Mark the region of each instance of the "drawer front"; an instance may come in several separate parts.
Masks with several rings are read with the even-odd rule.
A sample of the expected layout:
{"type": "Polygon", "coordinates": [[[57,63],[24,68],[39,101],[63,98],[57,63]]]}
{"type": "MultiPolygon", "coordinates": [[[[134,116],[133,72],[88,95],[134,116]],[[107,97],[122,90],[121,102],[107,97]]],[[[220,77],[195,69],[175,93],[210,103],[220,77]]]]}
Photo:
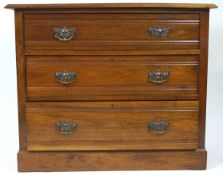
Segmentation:
{"type": "Polygon", "coordinates": [[[195,49],[199,48],[199,14],[190,14],[37,14],[25,14],[25,46],[27,50],[58,50],[98,51],[102,50],[106,51],[113,50],[133,50],[164,49],[195,49]]]}
{"type": "Polygon", "coordinates": [[[198,66],[196,60],[192,61],[175,61],[178,59],[197,59],[194,57],[175,57],[171,60],[167,61],[162,61],[162,59],[172,59],[169,57],[128,57],[123,57],[119,56],[113,57],[94,57],[78,56],[66,57],[27,57],[26,73],[27,97],[30,100],[38,99],[39,100],[132,100],[167,99],[196,98],[197,92],[197,70],[198,66]]]}
{"type": "Polygon", "coordinates": [[[180,101],[176,102],[157,102],[109,102],[63,103],[27,103],[27,112],[26,116],[28,132],[28,151],[77,150],[149,150],[172,149],[197,149],[198,109],[198,102],[184,102],[180,101]]]}

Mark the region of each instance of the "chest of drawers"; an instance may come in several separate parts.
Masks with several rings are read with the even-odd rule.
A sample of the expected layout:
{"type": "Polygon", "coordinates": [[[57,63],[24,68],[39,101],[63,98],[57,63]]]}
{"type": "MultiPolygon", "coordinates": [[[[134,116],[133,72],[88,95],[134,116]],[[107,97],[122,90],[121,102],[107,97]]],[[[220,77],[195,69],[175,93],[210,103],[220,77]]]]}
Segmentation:
{"type": "Polygon", "coordinates": [[[205,119],[207,76],[208,44],[208,29],[209,9],[217,7],[212,4],[96,4],[18,5],[12,4],[5,7],[15,9],[16,49],[18,87],[19,127],[20,149],[18,155],[18,171],[60,171],[83,170],[134,170],[157,169],[206,169],[205,132],[205,119]]]}

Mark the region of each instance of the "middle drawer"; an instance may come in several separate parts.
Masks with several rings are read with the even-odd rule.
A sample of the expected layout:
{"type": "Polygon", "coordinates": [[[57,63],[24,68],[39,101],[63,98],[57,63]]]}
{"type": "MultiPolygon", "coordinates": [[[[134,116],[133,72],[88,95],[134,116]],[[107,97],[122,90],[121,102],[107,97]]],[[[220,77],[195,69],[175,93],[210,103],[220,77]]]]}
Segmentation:
{"type": "Polygon", "coordinates": [[[196,56],[111,56],[56,56],[51,56],[45,57],[31,56],[27,58],[26,70],[27,90],[27,99],[30,100],[80,100],[144,100],[157,99],[161,100],[170,99],[197,99],[197,71],[198,65],[196,56]]]}

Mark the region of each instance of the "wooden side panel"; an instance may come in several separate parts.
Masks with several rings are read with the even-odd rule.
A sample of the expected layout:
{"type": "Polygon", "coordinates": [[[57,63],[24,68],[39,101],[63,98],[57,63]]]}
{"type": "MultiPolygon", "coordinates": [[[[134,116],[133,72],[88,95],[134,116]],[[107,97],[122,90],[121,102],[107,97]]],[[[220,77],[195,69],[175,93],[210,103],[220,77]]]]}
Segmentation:
{"type": "Polygon", "coordinates": [[[183,169],[200,170],[206,168],[206,150],[195,150],[193,151],[112,151],[114,152],[107,151],[93,152],[95,151],[79,152],[26,152],[20,152],[18,155],[18,159],[19,163],[18,167],[19,171],[27,172],[28,171],[74,171],[72,170],[81,171],[95,171],[102,170],[106,171],[111,170],[178,170],[183,169]]]}
{"type": "Polygon", "coordinates": [[[15,28],[16,34],[15,32],[16,38],[16,54],[17,72],[17,76],[18,96],[18,112],[19,130],[19,134],[20,150],[26,150],[27,143],[26,142],[26,137],[27,133],[26,131],[25,104],[25,93],[26,95],[25,88],[25,66],[24,47],[24,37],[23,33],[24,29],[23,18],[23,11],[17,10],[15,12],[15,28]]]}
{"type": "Polygon", "coordinates": [[[198,80],[198,89],[200,106],[199,123],[199,133],[198,138],[199,136],[199,146],[200,148],[204,148],[205,146],[205,133],[206,113],[206,99],[207,85],[207,81],[208,61],[208,39],[209,21],[209,9],[205,10],[200,14],[200,20],[201,24],[200,29],[200,39],[201,43],[200,48],[199,69],[198,80]]]}

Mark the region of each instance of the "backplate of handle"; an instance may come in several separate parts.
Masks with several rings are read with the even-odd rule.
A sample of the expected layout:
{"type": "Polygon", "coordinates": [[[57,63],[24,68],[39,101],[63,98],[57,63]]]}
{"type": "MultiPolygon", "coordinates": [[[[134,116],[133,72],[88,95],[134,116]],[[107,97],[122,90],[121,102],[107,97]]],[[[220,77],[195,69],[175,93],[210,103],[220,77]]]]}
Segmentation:
{"type": "Polygon", "coordinates": [[[56,130],[63,134],[68,135],[68,134],[72,134],[77,127],[77,123],[75,122],[56,122],[55,124],[56,130]]]}
{"type": "Polygon", "coordinates": [[[54,37],[59,40],[62,41],[68,41],[75,37],[75,33],[77,29],[74,27],[69,28],[65,27],[59,28],[61,27],[54,27],[53,29],[54,33],[54,37]]]}
{"type": "Polygon", "coordinates": [[[167,82],[169,78],[169,72],[165,71],[150,71],[152,72],[148,72],[148,77],[149,81],[153,82],[155,84],[161,84],[167,82]]]}
{"type": "Polygon", "coordinates": [[[148,122],[148,127],[150,130],[151,131],[155,134],[160,134],[168,132],[170,123],[167,121],[152,121],[148,122]]]}
{"type": "Polygon", "coordinates": [[[77,72],[56,72],[55,75],[56,80],[61,84],[66,85],[72,84],[74,80],[75,80],[77,76],[77,72]]]}
{"type": "Polygon", "coordinates": [[[165,28],[155,27],[150,27],[148,30],[149,35],[152,37],[167,37],[168,36],[170,32],[170,28],[166,27],[165,28]]]}

